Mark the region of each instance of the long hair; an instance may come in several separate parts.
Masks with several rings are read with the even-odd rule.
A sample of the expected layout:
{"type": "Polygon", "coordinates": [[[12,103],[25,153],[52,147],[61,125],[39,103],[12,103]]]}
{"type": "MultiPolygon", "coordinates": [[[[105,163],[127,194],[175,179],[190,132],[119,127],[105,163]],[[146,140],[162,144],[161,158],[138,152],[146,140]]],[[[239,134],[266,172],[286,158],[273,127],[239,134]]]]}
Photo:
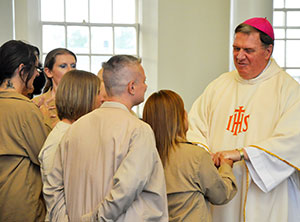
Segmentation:
{"type": "Polygon", "coordinates": [[[152,128],[154,132],[156,141],[156,145],[161,159],[164,166],[168,159],[171,149],[173,148],[180,142],[186,141],[185,122],[185,112],[183,100],[181,98],[178,94],[170,90],[160,90],[160,91],[153,93],[147,100],[144,107],[143,114],[143,120],[149,124],[152,128]]]}
{"type": "MultiPolygon", "coordinates": [[[[52,70],[54,65],[56,61],[56,57],[59,55],[72,55],[75,59],[76,63],[77,62],[77,58],[75,54],[71,51],[65,48],[57,48],[55,49],[54,49],[48,53],[45,59],[44,66],[44,68],[49,68],[47,69],[52,70]]],[[[47,92],[50,88],[51,90],[53,86],[52,78],[50,78],[46,75],[44,74],[46,78],[46,82],[45,86],[43,90],[43,93],[47,92]]]]}
{"type": "Polygon", "coordinates": [[[29,44],[25,43],[21,41],[14,40],[10,40],[2,45],[0,48],[0,86],[6,79],[10,79],[14,76],[15,71],[19,66],[20,64],[24,64],[23,69],[19,73],[19,75],[25,84],[25,87],[28,88],[27,84],[34,74],[36,62],[38,59],[39,52],[38,48],[29,44]]]}
{"type": "Polygon", "coordinates": [[[100,91],[100,80],[95,74],[88,72],[80,70],[71,70],[64,75],[59,84],[57,89],[55,101],[57,110],[58,116],[60,120],[65,119],[72,120],[74,121],[96,108],[95,105],[96,98],[100,91]]]}

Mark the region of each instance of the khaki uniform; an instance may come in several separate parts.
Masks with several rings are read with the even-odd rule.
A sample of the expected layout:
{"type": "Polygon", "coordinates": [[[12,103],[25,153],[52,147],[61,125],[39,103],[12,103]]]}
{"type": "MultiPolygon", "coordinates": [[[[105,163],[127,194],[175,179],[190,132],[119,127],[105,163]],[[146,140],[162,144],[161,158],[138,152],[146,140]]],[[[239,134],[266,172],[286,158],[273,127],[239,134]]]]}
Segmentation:
{"type": "Polygon", "coordinates": [[[40,150],[50,130],[43,122],[43,117],[41,113],[34,103],[24,96],[15,92],[0,91],[0,221],[43,221],[45,214],[45,206],[42,197],[42,184],[38,156],[40,150]]]}
{"type": "Polygon", "coordinates": [[[52,97],[52,92],[50,88],[46,93],[43,94],[33,98],[32,100],[40,109],[44,116],[44,120],[47,125],[52,129],[53,129],[56,123],[60,121],[59,120],[55,106],[55,97],[52,97]]]}
{"type": "Polygon", "coordinates": [[[169,159],[165,166],[165,173],[168,199],[169,217],[170,222],[180,221],[181,222],[193,222],[200,221],[207,222],[211,221],[211,214],[209,208],[209,203],[220,205],[221,204],[225,204],[233,198],[237,191],[235,179],[230,165],[224,164],[218,169],[215,167],[210,155],[206,150],[195,145],[184,143],[180,143],[170,152],[169,159]]]}

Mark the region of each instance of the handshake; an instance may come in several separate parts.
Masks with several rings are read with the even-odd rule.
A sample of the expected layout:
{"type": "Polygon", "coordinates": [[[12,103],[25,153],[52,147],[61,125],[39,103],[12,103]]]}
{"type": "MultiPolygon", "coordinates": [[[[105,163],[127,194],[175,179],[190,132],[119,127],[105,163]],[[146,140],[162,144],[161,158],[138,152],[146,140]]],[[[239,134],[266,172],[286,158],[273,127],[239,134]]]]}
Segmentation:
{"type": "Polygon", "coordinates": [[[243,160],[243,159],[248,160],[248,156],[244,148],[240,149],[222,151],[215,153],[211,153],[211,156],[214,163],[216,167],[218,167],[223,164],[226,163],[230,165],[232,167],[234,162],[238,161],[243,160]]]}

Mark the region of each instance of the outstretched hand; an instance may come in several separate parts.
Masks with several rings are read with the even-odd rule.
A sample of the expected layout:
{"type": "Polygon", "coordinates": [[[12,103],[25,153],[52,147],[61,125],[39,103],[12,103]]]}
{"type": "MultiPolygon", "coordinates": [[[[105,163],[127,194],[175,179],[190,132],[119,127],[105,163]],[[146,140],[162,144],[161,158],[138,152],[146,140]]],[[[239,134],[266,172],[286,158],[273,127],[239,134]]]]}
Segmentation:
{"type": "Polygon", "coordinates": [[[226,163],[230,165],[232,167],[234,162],[239,161],[241,157],[239,151],[235,150],[226,150],[228,151],[223,151],[215,153],[216,154],[210,154],[212,155],[212,159],[215,165],[216,166],[218,167],[223,164],[226,163]]]}

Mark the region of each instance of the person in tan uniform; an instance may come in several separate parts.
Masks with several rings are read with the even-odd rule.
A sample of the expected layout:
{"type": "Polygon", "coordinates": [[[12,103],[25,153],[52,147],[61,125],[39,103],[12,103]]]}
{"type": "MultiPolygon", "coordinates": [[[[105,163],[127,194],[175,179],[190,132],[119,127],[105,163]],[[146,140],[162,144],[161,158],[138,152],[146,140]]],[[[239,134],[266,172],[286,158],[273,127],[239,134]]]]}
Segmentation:
{"type": "Polygon", "coordinates": [[[12,40],[3,44],[0,49],[0,150],[0,221],[15,221],[19,222],[30,221],[44,221],[45,213],[45,205],[42,196],[42,184],[38,156],[40,150],[50,130],[44,123],[42,114],[35,104],[25,96],[28,92],[32,92],[34,79],[39,75],[38,56],[37,48],[21,41],[12,40]]]}
{"type": "Polygon", "coordinates": [[[77,59],[75,54],[71,51],[65,48],[56,48],[48,53],[45,59],[44,67],[44,71],[46,78],[46,84],[43,90],[43,94],[33,98],[33,102],[36,103],[44,115],[46,124],[47,123],[52,129],[59,120],[55,106],[55,96],[57,87],[61,79],[65,73],[76,68],[77,59]]]}
{"type": "Polygon", "coordinates": [[[94,221],[141,222],[152,221],[167,222],[168,218],[166,190],[163,169],[155,144],[154,134],[150,126],[139,119],[131,113],[132,107],[143,102],[145,92],[147,88],[145,72],[141,64],[141,60],[133,56],[127,55],[116,55],[103,64],[103,75],[107,96],[106,100],[100,107],[82,117],[72,124],[61,141],[55,156],[52,170],[48,175],[49,186],[42,191],[47,194],[49,202],[65,204],[67,210],[61,211],[60,204],[53,205],[49,211],[50,221],[57,221],[61,218],[73,221],[94,221]]]}
{"type": "MultiPolygon", "coordinates": [[[[43,185],[43,189],[47,190],[48,182],[47,174],[51,171],[54,157],[61,139],[65,133],[74,122],[82,116],[99,107],[103,102],[100,91],[100,79],[95,74],[81,70],[71,70],[64,75],[57,88],[55,100],[57,112],[60,121],[55,126],[48,136],[39,155],[39,161],[41,165],[41,170],[43,185]]],[[[44,198],[48,210],[52,204],[59,204],[48,201],[46,192],[44,198]]],[[[49,221],[49,216],[47,213],[46,221],[49,221]]],[[[66,207],[64,205],[61,209],[66,207]]]]}
{"type": "Polygon", "coordinates": [[[167,190],[169,217],[169,222],[181,221],[189,222],[202,221],[208,222],[212,220],[209,207],[209,203],[217,205],[225,204],[231,200],[235,195],[237,191],[235,178],[232,171],[233,161],[219,156],[220,168],[216,168],[209,153],[203,148],[191,143],[186,140],[186,133],[188,126],[187,114],[185,110],[183,101],[178,94],[170,90],[160,90],[149,97],[145,104],[143,112],[143,120],[151,126],[155,135],[157,148],[164,166],[167,190]]]}

